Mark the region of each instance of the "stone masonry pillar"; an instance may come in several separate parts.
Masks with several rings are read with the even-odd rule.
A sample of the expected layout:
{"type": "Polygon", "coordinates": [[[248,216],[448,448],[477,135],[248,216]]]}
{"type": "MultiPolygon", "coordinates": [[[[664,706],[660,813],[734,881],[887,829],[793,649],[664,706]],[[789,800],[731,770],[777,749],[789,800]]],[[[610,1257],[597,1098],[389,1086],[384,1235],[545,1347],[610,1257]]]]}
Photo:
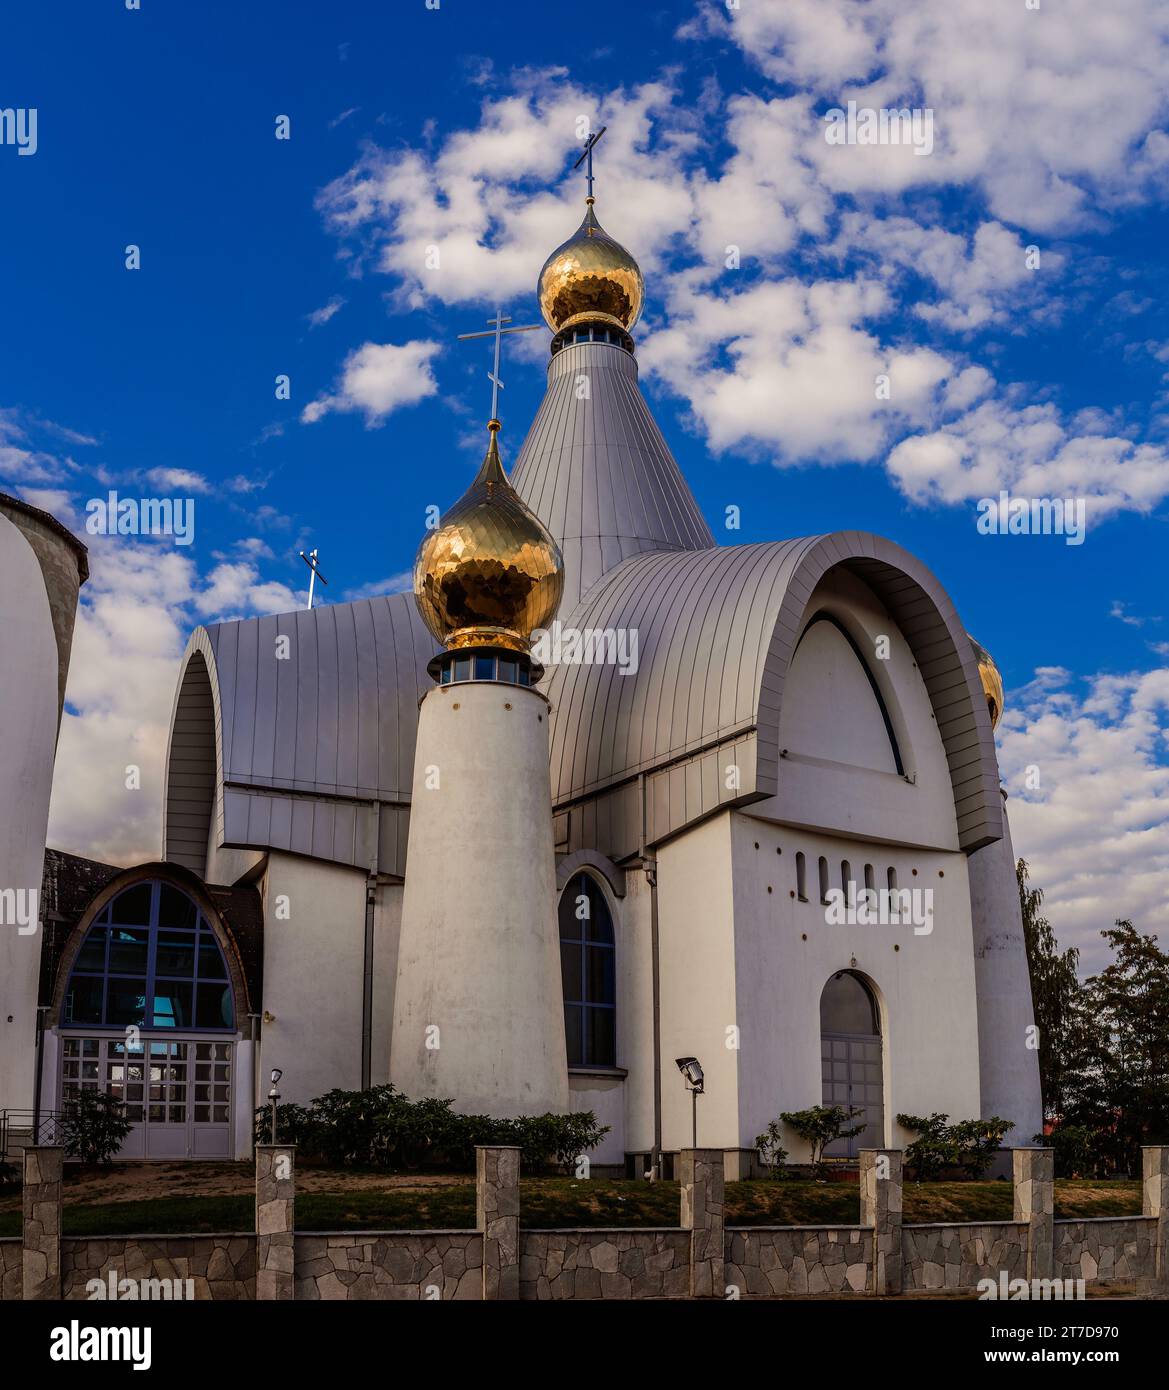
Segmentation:
{"type": "Polygon", "coordinates": [[[902,1290],[902,1151],[893,1149],[862,1149],[859,1154],[860,1224],[871,1229],[873,1242],[873,1259],[869,1289],[872,1294],[881,1295],[899,1294],[902,1290]]]}
{"type": "Polygon", "coordinates": [[[477,1228],[482,1234],[482,1296],[484,1300],[517,1300],[519,1296],[519,1224],[520,1202],[519,1186],[521,1149],[511,1146],[476,1146],[476,1194],[477,1228]]]}
{"type": "Polygon", "coordinates": [[[1052,1278],[1054,1261],[1054,1206],[1053,1150],[1049,1148],[1015,1148],[1013,1154],[1014,1220],[1027,1222],[1029,1227],[1026,1275],[1028,1280],[1052,1278]]]}
{"type": "Polygon", "coordinates": [[[269,1145],[256,1145],[256,1300],[291,1300],[294,1296],[295,1145],[269,1145]]]}
{"type": "Polygon", "coordinates": [[[1142,1215],[1157,1218],[1157,1227],[1154,1235],[1155,1247],[1154,1279],[1162,1288],[1169,1287],[1169,1146],[1147,1146],[1142,1148],[1143,1172],[1143,1192],[1142,1215]]]}
{"type": "Polygon", "coordinates": [[[722,1149],[683,1149],[680,1154],[681,1200],[681,1226],[691,1232],[690,1277],[690,1293],[692,1297],[721,1298],[725,1295],[724,1196],[724,1157],[722,1149]]]}
{"type": "Polygon", "coordinates": [[[23,1150],[23,1300],[60,1300],[62,1293],[60,1246],[64,1148],[53,1146],[29,1146],[23,1150]]]}

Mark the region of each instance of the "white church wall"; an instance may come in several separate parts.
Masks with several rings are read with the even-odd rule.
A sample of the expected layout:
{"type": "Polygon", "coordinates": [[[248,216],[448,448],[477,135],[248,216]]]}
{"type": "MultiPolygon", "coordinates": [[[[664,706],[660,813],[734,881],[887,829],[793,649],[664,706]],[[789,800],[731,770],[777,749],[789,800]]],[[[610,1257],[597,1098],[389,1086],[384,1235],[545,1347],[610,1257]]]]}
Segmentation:
{"type": "Polygon", "coordinates": [[[390,1079],[390,1055],[393,1025],[399,940],[404,889],[403,884],[378,884],[374,914],[374,967],[372,1029],[371,1081],[375,1085],[387,1084],[390,1079]]]}
{"type": "Polygon", "coordinates": [[[698,1146],[727,1148],[738,1147],[738,1053],[727,1045],[727,1030],[737,1023],[736,985],[730,813],[724,813],[699,825],[658,848],[658,876],[660,949],[663,1149],[670,1151],[691,1145],[691,1099],[674,1061],[681,1056],[697,1056],[706,1074],[706,1091],[698,1100],[698,1146]]]}
{"type": "Polygon", "coordinates": [[[0,1107],[31,1110],[34,1092],[36,1003],[41,943],[40,896],[58,717],[58,654],[48,596],[37,557],[19,529],[0,513],[0,630],[3,634],[4,652],[0,671],[0,869],[0,1107]]]}
{"type": "Polygon", "coordinates": [[[644,872],[638,867],[625,873],[626,894],[617,906],[617,983],[618,993],[617,1062],[629,1072],[623,1089],[625,1148],[626,1152],[649,1153],[654,1140],[652,927],[651,922],[651,889],[644,872]]]}
{"type": "Polygon", "coordinates": [[[284,1100],[304,1103],[334,1087],[356,1090],[361,1082],[365,874],[358,870],[272,851],[263,883],[264,913],[264,956],[263,1007],[274,1019],[262,1025],[262,1072],[278,1067],[285,1071],[279,1089],[284,1100]]]}
{"type": "Polygon", "coordinates": [[[906,641],[871,590],[850,573],[837,568],[822,581],[808,602],[805,622],[826,611],[849,632],[881,693],[900,749],[905,776],[896,771],[879,706],[866,677],[846,638],[830,623],[813,624],[795,654],[785,684],[779,736],[782,757],[778,794],[752,807],[752,814],[870,838],[956,850],[958,841],[950,772],[929,696],[906,641]]]}
{"type": "Polygon", "coordinates": [[[213,813],[209,831],[206,861],[203,876],[207,883],[231,886],[263,862],[265,858],[265,850],[242,849],[219,845],[216,818],[213,813]]]}
{"type": "MultiPolygon", "coordinates": [[[[770,824],[733,812],[730,839],[733,858],[736,1022],[741,1030],[737,1130],[737,1145],[746,1148],[781,1111],[802,1109],[822,1102],[819,997],[834,972],[853,969],[870,982],[882,1011],[886,1144],[907,1141],[893,1119],[898,1112],[946,1111],[957,1120],[980,1114],[978,1033],[969,882],[964,854],[891,846],[770,824]],[[912,925],[830,924],[820,898],[819,857],[827,859],[829,886],[840,889],[845,860],[852,880],[863,889],[867,864],[878,889],[887,885],[890,867],[900,888],[932,893],[932,920],[917,933],[912,925]],[[798,897],[797,853],[805,854],[807,902],[798,897]]],[[[809,1157],[792,1138],[792,1162],[809,1157]]]]}
{"type": "Polygon", "coordinates": [[[596,1074],[571,1073],[569,1077],[569,1113],[593,1112],[599,1124],[609,1126],[610,1131],[588,1156],[591,1163],[597,1165],[623,1165],[627,1147],[625,1141],[625,1116],[624,1079],[618,1076],[604,1076],[596,1074]]]}

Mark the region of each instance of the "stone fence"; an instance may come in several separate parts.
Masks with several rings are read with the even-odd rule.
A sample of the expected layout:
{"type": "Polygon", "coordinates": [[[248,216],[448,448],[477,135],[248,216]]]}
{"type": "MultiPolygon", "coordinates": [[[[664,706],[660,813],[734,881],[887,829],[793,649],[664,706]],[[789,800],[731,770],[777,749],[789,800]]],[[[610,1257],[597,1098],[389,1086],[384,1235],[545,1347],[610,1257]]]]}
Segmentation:
{"type": "Polygon", "coordinates": [[[860,1162],[860,1222],[855,1225],[795,1227],[724,1227],[723,1151],[686,1149],[680,1156],[680,1223],[678,1227],[526,1230],[520,1228],[520,1150],[488,1146],[477,1150],[475,1230],[302,1233],[295,1232],[295,1148],[267,1145],[256,1148],[256,1233],[72,1238],[61,1235],[62,1150],[42,1147],[24,1150],[23,1238],[0,1240],[0,1299],[81,1299],[101,1297],[292,1300],[401,1299],[439,1300],[741,1298],[840,1293],[890,1295],[916,1290],[972,1291],[989,1278],[1003,1298],[1038,1279],[1051,1297],[1051,1281],[1130,1282],[1169,1288],[1169,1146],[1143,1149],[1143,1215],[1124,1218],[1054,1220],[1052,1150],[1014,1149],[1012,1221],[903,1225],[901,1155],[899,1150],[863,1150],[860,1162]]]}

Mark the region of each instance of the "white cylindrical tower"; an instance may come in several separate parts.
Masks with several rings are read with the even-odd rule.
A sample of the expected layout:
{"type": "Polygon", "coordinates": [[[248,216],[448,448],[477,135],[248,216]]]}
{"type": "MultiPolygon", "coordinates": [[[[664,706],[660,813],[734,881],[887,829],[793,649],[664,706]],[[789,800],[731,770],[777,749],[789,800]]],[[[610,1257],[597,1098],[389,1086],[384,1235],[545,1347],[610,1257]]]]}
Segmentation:
{"type": "Polygon", "coordinates": [[[390,1081],[411,1098],[452,1098],[458,1111],[503,1117],[567,1111],[569,1103],[554,865],[547,701],[534,687],[541,673],[529,656],[530,636],[554,617],[562,589],[561,555],[548,533],[510,488],[500,462],[493,419],[487,457],[471,488],[421,546],[415,568],[415,592],[422,616],[447,650],[429,666],[438,683],[422,700],[418,725],[390,1063],[390,1081]]]}

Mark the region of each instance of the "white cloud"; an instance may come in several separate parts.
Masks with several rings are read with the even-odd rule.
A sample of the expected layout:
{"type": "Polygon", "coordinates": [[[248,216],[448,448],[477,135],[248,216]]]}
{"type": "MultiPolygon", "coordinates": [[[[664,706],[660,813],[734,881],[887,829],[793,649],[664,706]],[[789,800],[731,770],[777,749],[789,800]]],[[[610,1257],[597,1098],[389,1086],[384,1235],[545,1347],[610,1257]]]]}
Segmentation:
{"type": "Polygon", "coordinates": [[[343,365],[341,375],[334,392],[317,398],[304,408],[301,418],[304,423],[314,423],[332,411],[362,411],[368,428],[378,425],[395,409],[411,405],[436,393],[438,388],[430,363],[440,350],[440,344],[430,341],[412,341],[402,345],[366,343],[349,354],[343,365]]]}
{"type": "Polygon", "coordinates": [[[400,593],[413,589],[413,570],[407,570],[367,584],[345,591],[343,595],[343,601],[348,602],[384,595],[400,593]]]}
{"type": "Polygon", "coordinates": [[[1142,673],[1094,676],[1081,694],[1065,671],[1047,671],[1025,689],[1010,693],[1000,730],[1000,764],[1010,796],[1008,806],[1015,852],[1031,864],[1033,881],[1045,889],[1045,910],[1062,944],[1080,946],[1089,970],[1103,964],[1105,953],[1097,933],[1118,918],[1132,918],[1141,929],[1165,932],[1169,902],[1169,666],[1142,673]],[[1027,768],[1038,769],[1039,789],[1027,788],[1027,768]]]}
{"type": "Polygon", "coordinates": [[[159,856],[165,752],[179,663],[190,631],[199,620],[284,611],[301,606],[304,599],[283,584],[262,579],[255,565],[244,562],[218,565],[204,581],[190,558],[174,548],[122,538],[89,537],[91,579],[81,588],[56,766],[48,841],[57,848],[111,862],[131,863],[159,856]],[[141,789],[127,789],[127,767],[140,768],[141,789]]]}
{"type": "Polygon", "coordinates": [[[311,312],[307,316],[310,326],[314,328],[329,322],[344,305],[346,301],[340,295],[335,295],[324,305],[311,312]]]}
{"type": "Polygon", "coordinates": [[[161,492],[168,493],[188,493],[205,494],[211,492],[211,485],[203,475],[188,469],[161,466],[147,470],[144,476],[147,483],[161,492]]]}

